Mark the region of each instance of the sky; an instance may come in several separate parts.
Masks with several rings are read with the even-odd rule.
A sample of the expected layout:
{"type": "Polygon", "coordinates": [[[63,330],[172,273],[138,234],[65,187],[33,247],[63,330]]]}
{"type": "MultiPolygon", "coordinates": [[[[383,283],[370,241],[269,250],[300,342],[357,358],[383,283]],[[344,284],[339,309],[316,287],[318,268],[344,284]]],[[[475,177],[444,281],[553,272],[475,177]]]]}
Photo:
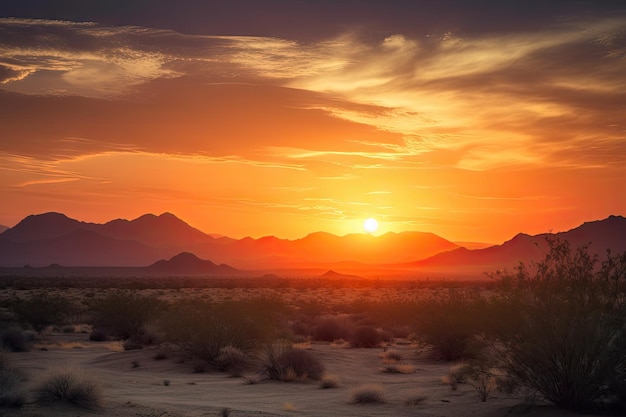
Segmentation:
{"type": "Polygon", "coordinates": [[[568,230],[588,221],[626,213],[626,3],[622,1],[404,0],[232,0],[226,1],[2,0],[0,12],[0,223],[11,227],[29,214],[57,211],[79,220],[102,223],[117,218],[133,219],[147,213],[171,212],[202,231],[235,237],[272,235],[293,239],[319,230],[337,234],[362,233],[365,218],[378,219],[378,234],[411,230],[432,232],[450,240],[501,243],[520,232],[532,234],[568,230]]]}

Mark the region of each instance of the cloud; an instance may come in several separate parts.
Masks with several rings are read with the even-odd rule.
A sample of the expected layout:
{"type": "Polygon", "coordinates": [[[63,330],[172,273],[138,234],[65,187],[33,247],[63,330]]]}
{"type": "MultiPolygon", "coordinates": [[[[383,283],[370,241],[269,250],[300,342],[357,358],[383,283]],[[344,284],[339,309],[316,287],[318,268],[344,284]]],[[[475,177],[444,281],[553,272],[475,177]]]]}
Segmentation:
{"type": "Polygon", "coordinates": [[[270,164],[277,158],[323,160],[341,164],[368,164],[367,160],[381,160],[383,165],[435,163],[472,171],[544,164],[597,167],[617,164],[626,134],[623,118],[626,100],[626,19],[619,17],[570,20],[530,30],[487,33],[449,31],[423,36],[397,33],[373,41],[354,34],[307,42],[266,37],[186,35],[170,30],[45,20],[3,19],[0,28],[0,78],[4,90],[30,94],[54,94],[58,97],[17,100],[23,114],[29,106],[47,129],[35,132],[29,126],[4,141],[4,151],[43,152],[42,142],[56,154],[98,152],[109,147],[128,150],[221,156],[232,154],[270,164]],[[90,143],[61,148],[61,141],[69,137],[85,137],[90,143]]]}

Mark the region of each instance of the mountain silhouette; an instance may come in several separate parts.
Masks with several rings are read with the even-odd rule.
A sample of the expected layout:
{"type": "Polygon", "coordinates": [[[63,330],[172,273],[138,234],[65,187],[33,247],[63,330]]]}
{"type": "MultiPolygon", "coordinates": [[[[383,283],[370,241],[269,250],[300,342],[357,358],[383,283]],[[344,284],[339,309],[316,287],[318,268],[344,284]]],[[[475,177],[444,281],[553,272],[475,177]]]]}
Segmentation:
{"type": "MultiPolygon", "coordinates": [[[[46,213],[26,217],[15,226],[0,233],[0,267],[20,267],[27,265],[38,267],[56,264],[68,267],[81,266],[124,266],[143,267],[155,264],[160,260],[169,259],[166,269],[202,272],[226,264],[229,268],[267,270],[283,269],[338,270],[360,273],[377,267],[407,270],[430,269],[458,269],[490,271],[515,265],[521,260],[540,259],[547,250],[546,234],[532,236],[521,233],[501,245],[470,250],[431,233],[415,232],[387,233],[380,236],[365,234],[351,234],[339,236],[324,232],[312,233],[300,239],[291,240],[268,236],[257,239],[250,238],[236,239],[224,236],[216,237],[204,233],[168,212],[160,215],[147,214],[133,220],[117,219],[104,224],[88,223],[72,219],[60,213],[46,213]]],[[[574,247],[591,242],[590,250],[602,256],[608,248],[617,254],[626,251],[626,219],[621,216],[611,216],[606,219],[589,222],[569,231],[555,234],[560,238],[567,239],[574,247]]]]}
{"type": "Polygon", "coordinates": [[[521,233],[502,244],[482,249],[470,250],[465,248],[461,248],[438,254],[426,259],[410,263],[404,266],[421,267],[439,267],[443,268],[476,267],[482,267],[486,271],[516,266],[521,261],[541,260],[549,250],[547,237],[552,236],[568,241],[572,248],[588,244],[590,252],[596,254],[602,259],[607,250],[611,250],[615,255],[626,251],[626,218],[619,216],[611,216],[603,220],[587,222],[576,228],[567,231],[554,234],[546,233],[533,236],[521,233]]]}
{"type": "Polygon", "coordinates": [[[9,229],[9,227],[4,225],[0,225],[0,233],[4,232],[5,230],[9,229]]]}
{"type": "Polygon", "coordinates": [[[149,271],[157,273],[184,274],[200,274],[223,275],[231,275],[240,271],[226,264],[217,265],[209,260],[204,260],[191,253],[183,252],[167,260],[160,260],[156,262],[148,267],[149,271]]]}

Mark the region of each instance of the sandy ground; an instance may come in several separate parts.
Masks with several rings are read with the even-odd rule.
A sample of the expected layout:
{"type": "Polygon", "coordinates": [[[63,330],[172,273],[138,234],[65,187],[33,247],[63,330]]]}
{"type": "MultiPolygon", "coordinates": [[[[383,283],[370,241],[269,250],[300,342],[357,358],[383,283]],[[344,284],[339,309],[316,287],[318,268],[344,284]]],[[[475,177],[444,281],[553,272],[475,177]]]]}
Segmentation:
{"type": "MultiPolygon", "coordinates": [[[[418,354],[414,345],[400,344],[392,348],[404,357],[402,363],[412,365],[416,370],[409,374],[390,374],[379,371],[383,364],[381,357],[382,349],[352,349],[345,346],[329,344],[312,344],[308,349],[324,363],[328,373],[338,376],[339,388],[321,389],[317,382],[292,382],[260,381],[254,384],[246,384],[246,378],[236,378],[217,372],[193,373],[193,363],[183,363],[173,354],[162,360],[154,359],[159,348],[123,351],[119,342],[90,342],[86,334],[49,334],[29,352],[8,354],[13,366],[26,371],[33,386],[46,370],[61,367],[76,367],[84,369],[101,383],[103,390],[103,407],[97,410],[87,410],[64,404],[55,405],[30,403],[21,409],[0,409],[0,416],[32,417],[81,416],[183,417],[218,416],[223,408],[231,408],[231,416],[421,416],[427,417],[486,416],[499,416],[512,415],[511,407],[520,403],[520,399],[494,392],[485,403],[481,402],[473,388],[467,384],[461,384],[455,392],[440,380],[448,372],[449,364],[430,360],[418,354]],[[363,383],[380,383],[385,390],[386,402],[382,404],[351,404],[351,390],[363,383]],[[409,406],[405,405],[406,399],[420,395],[427,397],[422,404],[409,406]]],[[[545,407],[538,407],[525,415],[563,417],[571,414],[545,407]]],[[[248,378],[259,378],[253,374],[248,378]]]]}

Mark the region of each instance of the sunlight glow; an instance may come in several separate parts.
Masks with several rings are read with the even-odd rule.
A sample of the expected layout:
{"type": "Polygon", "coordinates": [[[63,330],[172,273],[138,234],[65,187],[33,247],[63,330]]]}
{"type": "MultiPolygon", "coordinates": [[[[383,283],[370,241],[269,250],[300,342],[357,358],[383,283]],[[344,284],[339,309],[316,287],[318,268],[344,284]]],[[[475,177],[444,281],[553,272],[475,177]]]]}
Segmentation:
{"type": "Polygon", "coordinates": [[[367,218],[369,219],[366,219],[363,225],[364,229],[369,233],[373,233],[377,231],[378,227],[378,222],[376,219],[372,218],[367,218]]]}

